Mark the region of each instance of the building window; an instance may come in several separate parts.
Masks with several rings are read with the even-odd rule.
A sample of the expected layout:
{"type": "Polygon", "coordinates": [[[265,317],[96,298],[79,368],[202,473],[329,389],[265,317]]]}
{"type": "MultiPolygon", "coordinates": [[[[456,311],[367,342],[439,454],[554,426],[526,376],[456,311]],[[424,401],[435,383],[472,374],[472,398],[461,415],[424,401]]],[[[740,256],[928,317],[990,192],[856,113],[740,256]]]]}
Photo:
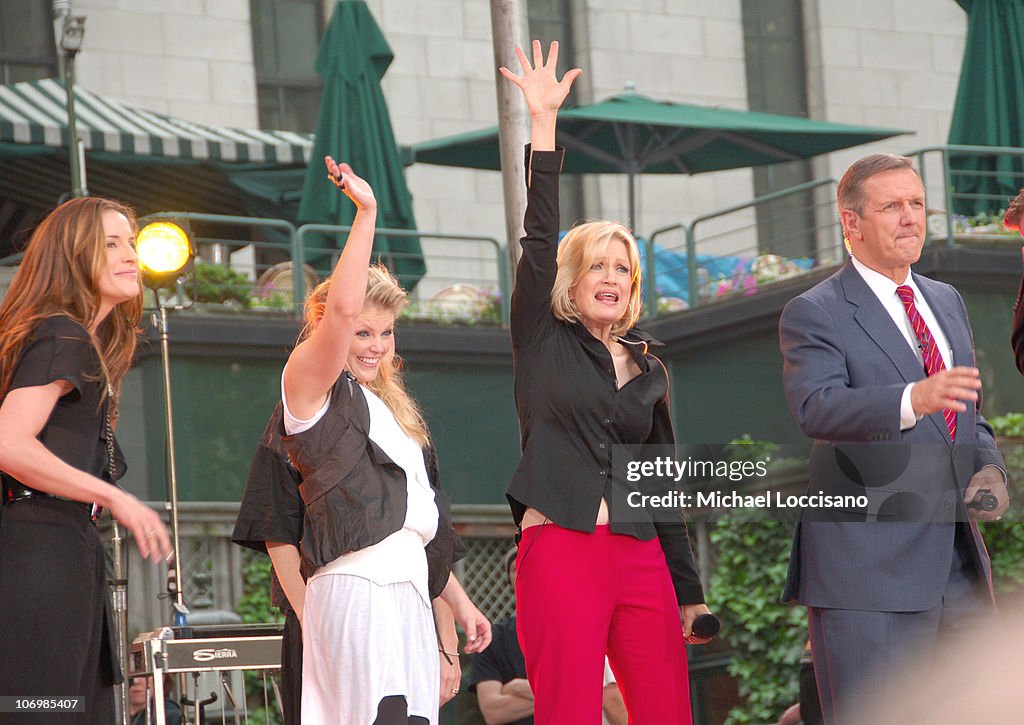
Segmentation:
{"type": "Polygon", "coordinates": [[[3,0],[0,4],[0,83],[8,84],[51,77],[57,75],[56,53],[50,3],[39,0],[3,0]]]}
{"type": "Polygon", "coordinates": [[[311,133],[315,129],[322,91],[322,81],[313,67],[324,28],[321,0],[252,0],[250,2],[260,127],[311,133]]]}
{"type": "MultiPolygon", "coordinates": [[[[749,106],[751,110],[807,117],[806,70],[802,21],[801,0],[743,0],[741,4],[745,42],[745,59],[749,106]]],[[[791,195],[757,207],[759,251],[791,257],[813,255],[815,247],[814,197],[812,192],[791,195]]],[[[807,159],[754,168],[755,196],[761,196],[809,181],[812,177],[811,164],[807,159]]]]}

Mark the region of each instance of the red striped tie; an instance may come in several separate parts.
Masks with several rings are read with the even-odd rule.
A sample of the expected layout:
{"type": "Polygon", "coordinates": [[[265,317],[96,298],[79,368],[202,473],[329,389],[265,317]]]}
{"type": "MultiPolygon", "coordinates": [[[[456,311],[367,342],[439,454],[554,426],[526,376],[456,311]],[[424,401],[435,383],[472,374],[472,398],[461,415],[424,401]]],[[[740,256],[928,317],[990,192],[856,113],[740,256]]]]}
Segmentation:
{"type": "MultiPolygon", "coordinates": [[[[911,286],[903,285],[898,287],[896,291],[904,306],[912,327],[921,345],[924,368],[927,375],[931,376],[946,369],[943,360],[933,336],[915,305],[915,295],[911,286]]],[[[955,440],[956,426],[956,412],[950,409],[943,409],[943,416],[947,426],[951,440],[955,440]]]]}

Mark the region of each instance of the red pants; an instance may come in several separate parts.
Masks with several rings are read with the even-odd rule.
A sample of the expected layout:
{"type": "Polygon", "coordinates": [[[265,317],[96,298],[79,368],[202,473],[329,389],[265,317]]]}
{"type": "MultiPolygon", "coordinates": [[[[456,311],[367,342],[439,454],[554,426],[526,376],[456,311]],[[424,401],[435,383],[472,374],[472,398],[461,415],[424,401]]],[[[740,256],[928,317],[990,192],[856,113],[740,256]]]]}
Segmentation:
{"type": "Polygon", "coordinates": [[[608,525],[598,526],[593,534],[571,530],[549,523],[524,529],[517,559],[517,630],[535,700],[536,725],[598,725],[601,721],[604,657],[606,652],[625,701],[631,725],[691,725],[687,660],[679,611],[667,566],[658,540],[643,541],[612,533],[608,525]]]}

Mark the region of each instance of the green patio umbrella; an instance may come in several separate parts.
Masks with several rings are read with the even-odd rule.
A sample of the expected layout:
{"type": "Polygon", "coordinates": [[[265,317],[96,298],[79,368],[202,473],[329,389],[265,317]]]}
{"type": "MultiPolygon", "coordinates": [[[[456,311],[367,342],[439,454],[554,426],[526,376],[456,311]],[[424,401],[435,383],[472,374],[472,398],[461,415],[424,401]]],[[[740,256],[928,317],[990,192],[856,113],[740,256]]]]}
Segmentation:
{"type": "MultiPolygon", "coordinates": [[[[635,175],[640,173],[689,174],[770,164],[804,158],[905,133],[901,130],[846,125],[792,116],[725,109],[661,101],[634,94],[623,94],[592,104],[567,109],[559,113],[557,142],[568,149],[563,170],[568,173],[626,173],[629,178],[629,220],[635,220],[635,175]]],[[[491,128],[413,145],[416,162],[483,169],[499,169],[498,128],[491,128]]]]}
{"type": "MultiPolygon", "coordinates": [[[[380,81],[393,59],[392,51],[367,6],[362,0],[342,0],[337,3],[320,45],[315,67],[324,81],[324,90],[315,136],[312,157],[307,169],[298,215],[299,222],[347,225],[353,221],[355,206],[327,181],[323,157],[329,154],[339,161],[345,161],[373,187],[378,204],[378,227],[415,229],[411,198],[404,176],[386,104],[380,86],[380,81]]],[[[425,272],[420,244],[416,237],[387,237],[378,233],[375,239],[375,252],[396,274],[406,289],[412,289],[425,272]]]]}
{"type": "MultiPolygon", "coordinates": [[[[1024,0],[955,0],[968,13],[968,29],[958,91],[949,133],[949,145],[1024,147],[1024,0]]],[[[1006,155],[950,154],[950,160],[955,212],[969,215],[1003,209],[1024,184],[1024,157],[1006,155]]]]}

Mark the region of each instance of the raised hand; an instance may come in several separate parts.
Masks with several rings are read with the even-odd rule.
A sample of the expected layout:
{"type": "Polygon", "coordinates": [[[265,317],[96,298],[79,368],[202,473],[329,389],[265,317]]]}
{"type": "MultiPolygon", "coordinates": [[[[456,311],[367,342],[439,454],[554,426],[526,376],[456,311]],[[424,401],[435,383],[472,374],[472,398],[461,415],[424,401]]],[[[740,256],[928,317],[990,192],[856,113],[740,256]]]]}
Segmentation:
{"type": "Polygon", "coordinates": [[[503,66],[499,68],[501,74],[521,89],[532,119],[555,115],[569,92],[574,81],[582,72],[578,67],[566,72],[560,82],[555,75],[558,57],[558,43],[554,40],[550,45],[547,61],[545,63],[540,40],[534,40],[532,44],[533,60],[532,65],[521,48],[516,48],[516,54],[523,71],[521,77],[503,66]]]}
{"type": "Polygon", "coordinates": [[[376,210],[376,202],[373,191],[367,182],[356,175],[350,166],[346,163],[338,163],[329,155],[324,158],[328,173],[328,179],[346,194],[356,205],[359,210],[376,210]]]}

